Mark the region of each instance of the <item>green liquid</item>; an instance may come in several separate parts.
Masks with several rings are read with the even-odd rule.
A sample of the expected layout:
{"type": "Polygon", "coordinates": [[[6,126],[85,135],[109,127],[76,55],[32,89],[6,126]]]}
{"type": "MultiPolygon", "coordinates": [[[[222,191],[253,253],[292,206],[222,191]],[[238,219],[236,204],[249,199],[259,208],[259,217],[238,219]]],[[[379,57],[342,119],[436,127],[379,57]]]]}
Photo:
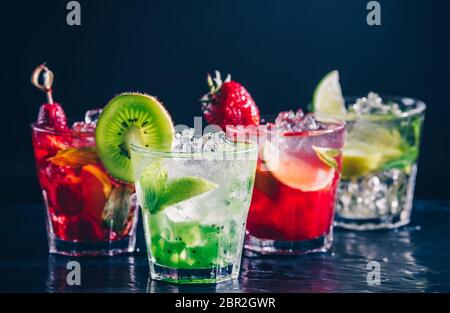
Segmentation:
{"type": "Polygon", "coordinates": [[[150,226],[150,237],[147,241],[148,247],[152,257],[155,263],[162,266],[179,269],[202,269],[218,267],[224,267],[236,261],[239,254],[238,247],[240,243],[241,236],[236,232],[236,224],[233,220],[229,220],[221,225],[205,225],[194,221],[174,223],[167,219],[162,212],[158,214],[147,214],[148,222],[150,226]]]}

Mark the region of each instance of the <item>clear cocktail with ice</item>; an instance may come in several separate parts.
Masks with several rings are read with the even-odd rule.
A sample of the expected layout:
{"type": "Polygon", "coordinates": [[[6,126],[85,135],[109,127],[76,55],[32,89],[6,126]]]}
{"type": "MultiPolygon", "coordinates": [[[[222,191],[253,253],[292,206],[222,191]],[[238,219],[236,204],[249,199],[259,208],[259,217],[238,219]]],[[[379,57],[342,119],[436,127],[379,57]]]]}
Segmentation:
{"type": "Polygon", "coordinates": [[[353,101],[349,100],[347,121],[348,131],[344,148],[343,161],[343,176],[339,187],[335,221],[337,226],[360,230],[398,227],[409,223],[412,208],[419,150],[419,142],[424,115],[425,105],[420,101],[408,98],[382,98],[372,92],[366,97],[360,98],[353,101]]]}
{"type": "Polygon", "coordinates": [[[257,154],[256,145],[251,143],[236,143],[225,140],[223,133],[212,133],[196,138],[193,129],[187,129],[175,136],[171,151],[164,152],[146,149],[137,145],[131,145],[131,155],[134,168],[138,199],[142,207],[145,235],[149,257],[151,277],[154,279],[178,283],[213,283],[236,278],[239,272],[247,215],[253,188],[257,154]]]}
{"type": "Polygon", "coordinates": [[[338,192],[335,221],[336,226],[358,230],[365,230],[398,227],[409,223],[413,203],[414,189],[421,132],[426,106],[422,101],[403,97],[380,97],[377,93],[370,92],[367,96],[359,98],[343,98],[338,79],[338,73],[335,71],[328,74],[321,82],[315,91],[314,106],[317,115],[339,118],[346,121],[347,131],[343,154],[343,164],[342,177],[338,192]]]}

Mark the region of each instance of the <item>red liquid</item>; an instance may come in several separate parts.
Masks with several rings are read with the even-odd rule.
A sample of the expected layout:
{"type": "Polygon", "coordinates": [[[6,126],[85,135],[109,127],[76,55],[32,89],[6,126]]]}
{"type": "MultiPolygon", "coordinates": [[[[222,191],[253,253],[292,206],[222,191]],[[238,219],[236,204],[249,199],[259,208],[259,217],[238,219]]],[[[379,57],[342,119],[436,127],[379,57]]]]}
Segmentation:
{"type": "Polygon", "coordinates": [[[327,235],[330,231],[333,219],[336,189],[339,181],[339,173],[337,170],[332,180],[324,189],[316,191],[305,192],[290,187],[277,180],[269,171],[262,171],[264,164],[260,161],[257,169],[254,189],[247,222],[247,230],[251,235],[261,239],[265,239],[281,241],[300,241],[314,239],[327,235]]]}
{"type": "Polygon", "coordinates": [[[269,140],[264,137],[264,132],[250,133],[250,139],[260,142],[260,151],[252,199],[247,222],[247,230],[249,234],[259,239],[282,241],[306,241],[326,236],[330,233],[333,221],[336,190],[339,182],[342,163],[342,153],[333,157],[338,167],[333,168],[326,164],[318,156],[313,147],[341,150],[343,146],[344,136],[344,125],[331,123],[323,132],[286,133],[269,140]],[[279,166],[274,166],[273,158],[274,154],[278,154],[279,166]]]}
{"type": "Polygon", "coordinates": [[[58,239],[68,241],[90,243],[120,240],[128,235],[132,226],[136,208],[135,201],[131,201],[131,195],[134,191],[132,186],[123,182],[118,182],[109,176],[101,164],[95,151],[95,141],[93,133],[77,133],[73,132],[59,133],[41,130],[33,126],[33,143],[38,177],[43,193],[48,212],[49,231],[58,239]],[[124,217],[113,218],[113,223],[103,215],[105,206],[114,191],[115,195],[122,195],[128,199],[116,197],[110,201],[115,209],[125,213],[124,217]],[[68,160],[62,160],[61,153],[68,151],[75,152],[65,154],[68,160]],[[59,158],[55,158],[58,152],[59,158]]]}

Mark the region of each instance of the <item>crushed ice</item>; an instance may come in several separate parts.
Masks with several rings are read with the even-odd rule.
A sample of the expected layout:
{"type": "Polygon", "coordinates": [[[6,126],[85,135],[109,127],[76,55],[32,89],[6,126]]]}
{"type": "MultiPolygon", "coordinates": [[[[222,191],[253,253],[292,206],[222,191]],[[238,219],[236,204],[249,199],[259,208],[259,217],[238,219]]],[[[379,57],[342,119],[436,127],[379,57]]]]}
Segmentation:
{"type": "Polygon", "coordinates": [[[352,104],[348,108],[350,113],[354,113],[359,115],[374,114],[390,114],[401,115],[402,111],[397,103],[392,102],[388,103],[384,103],[382,98],[378,94],[373,92],[369,92],[367,97],[363,97],[359,98],[352,104]]]}
{"type": "Polygon", "coordinates": [[[189,153],[208,152],[214,152],[219,150],[223,150],[226,146],[230,144],[225,139],[225,133],[221,131],[208,133],[200,137],[194,135],[196,131],[192,128],[188,128],[180,132],[176,133],[172,145],[172,151],[175,152],[189,153]]]}
{"type": "Polygon", "coordinates": [[[99,108],[95,108],[97,109],[93,109],[86,111],[84,121],[80,121],[76,122],[73,123],[72,128],[74,131],[83,132],[92,132],[95,130],[98,119],[103,109],[99,108]]]}
{"type": "Polygon", "coordinates": [[[311,131],[318,130],[324,127],[323,125],[316,120],[312,114],[304,114],[301,108],[297,112],[291,111],[293,110],[288,111],[280,112],[276,118],[275,123],[281,131],[286,132],[292,132],[311,131]]]}

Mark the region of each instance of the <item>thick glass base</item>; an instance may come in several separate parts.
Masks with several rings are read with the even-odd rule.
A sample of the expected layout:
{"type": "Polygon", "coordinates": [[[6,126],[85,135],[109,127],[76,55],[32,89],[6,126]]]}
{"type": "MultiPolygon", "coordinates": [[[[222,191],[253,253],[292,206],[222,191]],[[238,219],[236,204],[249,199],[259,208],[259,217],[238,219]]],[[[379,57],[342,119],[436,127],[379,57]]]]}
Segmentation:
{"type": "Polygon", "coordinates": [[[395,228],[409,224],[413,201],[413,196],[417,166],[414,165],[410,168],[401,170],[395,168],[357,178],[346,180],[341,180],[339,187],[334,226],[354,230],[367,230],[390,229],[395,228]]]}
{"type": "Polygon", "coordinates": [[[377,218],[363,219],[350,219],[336,215],[334,225],[345,229],[354,230],[358,230],[362,231],[367,230],[392,229],[404,226],[410,223],[410,214],[402,214],[395,216],[389,216],[377,218]]]}
{"type": "Polygon", "coordinates": [[[280,241],[264,239],[260,239],[251,235],[247,234],[245,243],[246,255],[250,256],[259,255],[272,255],[276,254],[281,255],[298,255],[319,252],[325,252],[329,250],[332,244],[332,230],[328,235],[327,235],[309,240],[297,241],[280,241]]]}
{"type": "Polygon", "coordinates": [[[124,253],[131,253],[135,251],[136,235],[135,231],[131,235],[121,240],[114,241],[108,242],[88,243],[72,242],[60,240],[53,237],[53,236],[49,238],[49,251],[50,253],[68,256],[111,256],[124,253]]]}
{"type": "Polygon", "coordinates": [[[182,284],[211,284],[223,282],[235,279],[238,277],[239,269],[236,265],[231,265],[224,267],[215,267],[203,269],[180,269],[165,267],[154,263],[150,260],[150,273],[152,279],[171,283],[182,284]]]}

